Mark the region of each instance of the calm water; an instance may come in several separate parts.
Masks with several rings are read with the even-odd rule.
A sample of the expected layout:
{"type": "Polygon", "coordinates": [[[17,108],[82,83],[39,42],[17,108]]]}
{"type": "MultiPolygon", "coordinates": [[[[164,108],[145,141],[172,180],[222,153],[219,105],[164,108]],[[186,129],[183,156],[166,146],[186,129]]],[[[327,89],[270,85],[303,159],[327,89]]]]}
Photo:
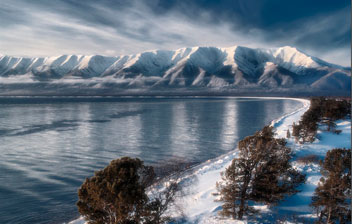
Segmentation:
{"type": "Polygon", "coordinates": [[[142,99],[126,98],[65,99],[13,98],[0,98],[0,223],[63,223],[78,217],[75,205],[77,200],[76,191],[86,177],[92,176],[94,170],[104,167],[113,159],[123,156],[139,157],[149,164],[154,164],[174,157],[180,157],[189,162],[200,162],[223,154],[234,148],[238,140],[253,133],[277,118],[300,107],[302,103],[291,100],[240,98],[146,98],[142,99]]]}

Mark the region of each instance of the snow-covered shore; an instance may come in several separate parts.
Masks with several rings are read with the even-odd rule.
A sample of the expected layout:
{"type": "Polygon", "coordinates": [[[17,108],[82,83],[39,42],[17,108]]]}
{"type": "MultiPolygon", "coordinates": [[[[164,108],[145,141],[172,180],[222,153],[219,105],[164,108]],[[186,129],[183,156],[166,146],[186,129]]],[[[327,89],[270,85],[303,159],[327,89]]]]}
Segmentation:
{"type": "MultiPolygon", "coordinates": [[[[265,215],[256,217],[264,222],[274,221],[279,218],[284,218],[292,221],[293,216],[300,218],[314,218],[314,214],[309,206],[312,194],[320,178],[319,167],[317,164],[301,164],[295,161],[299,157],[312,154],[320,156],[324,156],[327,151],[336,147],[349,148],[351,143],[351,122],[347,120],[339,120],[336,128],[343,131],[339,135],[319,130],[318,133],[319,139],[311,143],[307,143],[303,145],[296,143],[293,138],[286,139],[289,147],[291,147],[295,155],[293,161],[293,165],[307,175],[307,180],[305,184],[300,187],[301,192],[286,199],[277,206],[272,208],[261,206],[256,207],[265,215]]],[[[236,149],[228,153],[219,157],[205,162],[187,171],[182,177],[182,182],[185,186],[186,195],[177,199],[178,205],[183,208],[183,215],[187,221],[184,223],[251,223],[251,221],[240,221],[229,219],[222,219],[217,214],[221,207],[221,203],[215,201],[218,197],[216,194],[216,182],[221,179],[221,172],[225,171],[225,168],[229,166],[238,153],[236,149]]],[[[271,124],[276,129],[276,137],[285,139],[288,128],[292,134],[292,123],[299,121],[301,117],[310,105],[309,100],[301,99],[292,99],[302,102],[302,107],[297,110],[278,119],[274,120],[271,124]]],[[[71,224],[81,224],[85,221],[81,218],[69,223],[71,224]]],[[[180,213],[175,210],[172,214],[175,218],[180,218],[180,213]]],[[[295,223],[298,222],[296,218],[295,223]]]]}
{"type": "MultiPolygon", "coordinates": [[[[216,188],[216,184],[221,178],[221,173],[230,165],[232,160],[236,157],[238,153],[237,148],[231,152],[210,161],[208,161],[194,168],[192,173],[184,177],[183,181],[187,183],[191,182],[193,184],[187,185],[187,195],[178,201],[178,202],[183,209],[184,215],[187,217],[188,223],[244,223],[239,221],[220,219],[217,213],[221,208],[221,203],[215,200],[219,197],[213,194],[217,192],[216,188]]],[[[287,130],[292,124],[293,122],[297,122],[304,113],[308,109],[310,104],[309,100],[295,98],[295,100],[302,102],[302,107],[292,113],[284,115],[276,120],[272,121],[271,125],[276,129],[277,137],[285,137],[287,130]]],[[[269,211],[265,206],[259,209],[266,211],[269,211]]]]}

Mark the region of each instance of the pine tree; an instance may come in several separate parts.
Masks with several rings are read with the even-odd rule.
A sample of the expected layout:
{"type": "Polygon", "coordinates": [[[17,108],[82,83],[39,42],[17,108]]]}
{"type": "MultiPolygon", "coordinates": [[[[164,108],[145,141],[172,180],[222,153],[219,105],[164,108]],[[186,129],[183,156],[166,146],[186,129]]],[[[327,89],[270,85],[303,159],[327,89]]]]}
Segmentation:
{"type": "Polygon", "coordinates": [[[147,202],[148,198],[145,192],[146,182],[153,175],[152,171],[149,175],[147,171],[151,169],[144,166],[142,162],[138,159],[133,159],[126,157],[120,159],[114,160],[105,168],[103,170],[96,172],[94,176],[85,180],[78,192],[79,200],[77,204],[79,211],[85,218],[88,222],[93,224],[98,223],[139,223],[142,215],[143,209],[147,202]],[[142,174],[147,174],[147,175],[142,176],[142,174]]]}
{"type": "Polygon", "coordinates": [[[122,158],[114,160],[105,168],[95,173],[94,177],[87,178],[78,191],[79,200],[77,204],[80,214],[85,217],[86,221],[91,224],[98,224],[102,223],[113,224],[137,224],[141,223],[150,224],[158,224],[165,223],[170,220],[170,217],[164,215],[169,205],[174,202],[175,195],[179,189],[179,185],[176,181],[168,180],[169,185],[162,191],[158,191],[155,198],[148,198],[146,189],[155,183],[155,176],[153,167],[148,166],[144,166],[142,161],[138,159],[134,159],[127,157],[122,158]]]}
{"type": "Polygon", "coordinates": [[[222,177],[222,182],[217,183],[217,188],[221,196],[220,201],[224,202],[220,214],[224,216],[231,216],[235,219],[242,219],[244,215],[251,215],[256,212],[253,208],[249,206],[249,202],[259,202],[267,204],[274,204],[283,199],[285,195],[293,194],[297,192],[296,187],[304,181],[305,177],[301,174],[292,168],[289,162],[291,158],[291,150],[286,146],[286,142],[282,139],[275,139],[272,127],[267,126],[253,136],[247,137],[239,142],[238,147],[240,152],[239,157],[234,159],[231,164],[226,170],[222,177]]]}
{"type": "Polygon", "coordinates": [[[351,210],[349,206],[351,202],[351,149],[334,149],[327,152],[326,157],[322,165],[322,170],[321,172],[323,176],[320,181],[315,191],[311,204],[316,210],[319,217],[319,223],[332,223],[336,222],[341,223],[351,223],[351,210]]]}

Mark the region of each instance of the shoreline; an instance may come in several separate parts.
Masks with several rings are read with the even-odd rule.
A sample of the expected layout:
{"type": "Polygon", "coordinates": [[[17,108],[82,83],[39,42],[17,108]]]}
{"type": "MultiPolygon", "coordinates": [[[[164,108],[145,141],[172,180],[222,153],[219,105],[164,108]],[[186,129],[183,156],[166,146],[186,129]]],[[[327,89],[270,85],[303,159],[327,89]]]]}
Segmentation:
{"type": "MultiPolygon", "coordinates": [[[[221,176],[220,173],[224,171],[231,163],[233,159],[237,156],[238,152],[237,145],[233,150],[220,156],[197,165],[189,170],[186,171],[187,174],[180,180],[186,183],[189,182],[193,183],[196,177],[198,180],[197,186],[193,186],[194,189],[193,194],[188,195],[179,202],[186,212],[191,221],[195,223],[204,223],[206,220],[211,218],[212,214],[218,210],[221,203],[213,201],[217,198],[212,194],[216,192],[216,182],[221,180],[221,176]]],[[[273,120],[270,125],[276,129],[275,132],[277,135],[277,128],[286,124],[285,120],[292,118],[297,118],[299,120],[304,113],[310,107],[310,101],[305,99],[293,98],[284,98],[286,99],[290,99],[302,102],[302,107],[299,108],[291,113],[285,114],[278,118],[273,120]]],[[[179,215],[175,214],[175,218],[179,215]]]]}
{"type": "MultiPolygon", "coordinates": [[[[303,103],[302,107],[301,107],[294,111],[287,114],[285,114],[278,118],[271,121],[272,122],[268,125],[275,127],[273,128],[277,128],[276,124],[278,124],[285,119],[286,119],[300,112],[308,110],[308,109],[310,105],[310,101],[305,99],[295,98],[285,98],[269,97],[272,99],[286,99],[295,100],[303,103]]],[[[219,160],[224,159],[228,156],[237,152],[237,146],[234,146],[234,149],[224,154],[214,158],[205,161],[192,167],[191,167],[183,172],[188,173],[199,168],[200,169],[210,163],[215,162],[219,160]]],[[[242,98],[267,98],[268,100],[268,97],[239,97],[242,98]]]]}

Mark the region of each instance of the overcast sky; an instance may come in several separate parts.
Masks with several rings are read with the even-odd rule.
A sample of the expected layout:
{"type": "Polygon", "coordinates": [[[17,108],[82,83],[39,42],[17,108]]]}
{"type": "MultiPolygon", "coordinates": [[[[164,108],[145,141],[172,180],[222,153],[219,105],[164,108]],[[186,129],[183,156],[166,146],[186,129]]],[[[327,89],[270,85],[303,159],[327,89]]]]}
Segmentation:
{"type": "Polygon", "coordinates": [[[48,56],[66,54],[90,54],[112,55],[131,54],[154,49],[165,49],[172,50],[184,47],[201,46],[209,46],[226,47],[237,45],[252,47],[270,48],[289,45],[333,63],[349,66],[351,58],[350,51],[350,1],[344,0],[234,0],[139,0],[15,0],[0,0],[0,54],[18,56],[48,56]]]}

